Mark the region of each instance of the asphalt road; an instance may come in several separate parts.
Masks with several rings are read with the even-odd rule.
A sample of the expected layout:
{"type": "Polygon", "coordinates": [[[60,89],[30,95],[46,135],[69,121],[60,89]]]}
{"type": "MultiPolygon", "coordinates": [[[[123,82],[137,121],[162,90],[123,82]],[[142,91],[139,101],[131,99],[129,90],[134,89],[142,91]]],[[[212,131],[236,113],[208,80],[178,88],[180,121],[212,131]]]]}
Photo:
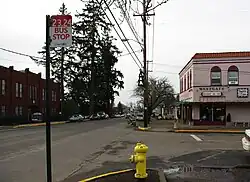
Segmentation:
{"type": "MultiPolygon", "coordinates": [[[[34,127],[28,127],[13,129],[4,129],[0,130],[0,181],[3,182],[21,181],[25,182],[30,181],[44,181],[45,173],[44,169],[45,167],[45,126],[36,126],[34,127]],[[37,175],[32,176],[32,171],[36,169],[33,168],[42,169],[41,171],[36,171],[34,172],[40,175],[36,176],[37,175]],[[38,180],[35,178],[41,178],[38,180]]],[[[108,119],[110,120],[89,121],[81,123],[68,123],[60,125],[53,125],[51,129],[52,141],[52,151],[54,156],[60,153],[60,154],[68,151],[69,150],[66,143],[70,142],[74,143],[76,138],[80,135],[88,133],[92,133],[96,130],[106,127],[112,126],[117,124],[121,122],[121,119],[108,119]]],[[[83,145],[84,139],[82,137],[82,143],[77,140],[79,146],[83,145]]],[[[62,157],[61,160],[69,160],[62,157]]],[[[52,158],[53,164],[55,163],[52,158]]]]}
{"type": "MultiPolygon", "coordinates": [[[[237,164],[250,164],[250,155],[242,149],[241,142],[242,136],[238,134],[234,135],[230,134],[198,134],[176,133],[161,133],[134,131],[132,128],[127,127],[126,120],[122,119],[114,119],[110,120],[91,121],[84,123],[72,123],[61,125],[56,125],[52,127],[52,148],[53,182],[75,182],[88,177],[102,173],[127,168],[134,168],[134,164],[129,163],[128,157],[133,153],[133,149],[137,141],[143,142],[148,145],[149,149],[148,154],[148,167],[168,169],[174,166],[186,165],[195,166],[208,166],[233,166],[237,164]]],[[[24,182],[31,181],[42,182],[46,181],[45,154],[45,127],[29,127],[10,130],[0,130],[0,182],[24,182]]]]}

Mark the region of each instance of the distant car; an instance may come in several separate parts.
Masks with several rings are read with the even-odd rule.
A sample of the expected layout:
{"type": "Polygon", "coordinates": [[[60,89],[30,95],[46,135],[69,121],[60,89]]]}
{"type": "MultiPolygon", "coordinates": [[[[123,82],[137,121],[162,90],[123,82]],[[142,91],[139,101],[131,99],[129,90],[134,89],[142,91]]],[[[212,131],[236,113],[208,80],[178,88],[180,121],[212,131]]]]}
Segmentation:
{"type": "Polygon", "coordinates": [[[92,120],[97,120],[101,119],[100,115],[98,114],[95,114],[91,115],[89,119],[92,120]]]}
{"type": "Polygon", "coordinates": [[[250,129],[246,129],[248,130],[245,130],[245,135],[242,139],[242,146],[244,150],[249,151],[250,151],[250,129]]]}
{"type": "Polygon", "coordinates": [[[115,118],[120,118],[122,116],[119,114],[115,114],[115,116],[114,114],[115,118]]]}
{"type": "Polygon", "coordinates": [[[34,122],[42,122],[43,121],[43,117],[42,113],[38,112],[34,113],[31,115],[31,121],[34,122]]]}
{"type": "Polygon", "coordinates": [[[137,114],[136,116],[136,120],[141,121],[145,120],[144,119],[144,115],[142,114],[137,114]]]}
{"type": "Polygon", "coordinates": [[[129,119],[131,116],[130,112],[129,114],[128,112],[125,117],[127,119],[129,119]]]}
{"type": "Polygon", "coordinates": [[[84,120],[84,117],[80,114],[76,114],[72,116],[69,118],[70,123],[71,122],[80,122],[84,120]]]}
{"type": "Polygon", "coordinates": [[[105,112],[98,112],[97,114],[99,115],[100,119],[106,119],[106,115],[105,112]]]}
{"type": "Polygon", "coordinates": [[[105,119],[108,119],[109,117],[109,115],[107,114],[105,114],[105,119]]]}

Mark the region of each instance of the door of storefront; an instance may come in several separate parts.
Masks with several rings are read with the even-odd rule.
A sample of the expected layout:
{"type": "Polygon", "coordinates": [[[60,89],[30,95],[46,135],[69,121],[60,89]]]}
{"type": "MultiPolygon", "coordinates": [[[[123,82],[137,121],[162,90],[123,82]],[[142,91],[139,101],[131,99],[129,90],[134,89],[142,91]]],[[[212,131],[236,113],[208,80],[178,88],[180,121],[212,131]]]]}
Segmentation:
{"type": "Polygon", "coordinates": [[[215,125],[223,125],[225,124],[226,116],[226,107],[224,103],[203,103],[201,104],[200,105],[200,124],[215,125]]]}

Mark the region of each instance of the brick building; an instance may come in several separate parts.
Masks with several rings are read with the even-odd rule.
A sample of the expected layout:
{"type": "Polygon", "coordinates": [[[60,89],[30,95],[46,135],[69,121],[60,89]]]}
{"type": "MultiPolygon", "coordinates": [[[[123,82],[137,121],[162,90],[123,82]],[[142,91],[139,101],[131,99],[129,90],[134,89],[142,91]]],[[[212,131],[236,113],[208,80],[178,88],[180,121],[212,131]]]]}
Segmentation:
{"type": "MultiPolygon", "coordinates": [[[[8,68],[0,66],[0,117],[9,116],[19,116],[28,117],[29,113],[38,112],[45,113],[45,79],[41,79],[41,73],[36,74],[29,71],[28,67],[23,71],[16,71],[12,65],[8,68]]],[[[58,115],[60,111],[60,83],[55,83],[51,80],[51,112],[52,116],[58,115]]]]}

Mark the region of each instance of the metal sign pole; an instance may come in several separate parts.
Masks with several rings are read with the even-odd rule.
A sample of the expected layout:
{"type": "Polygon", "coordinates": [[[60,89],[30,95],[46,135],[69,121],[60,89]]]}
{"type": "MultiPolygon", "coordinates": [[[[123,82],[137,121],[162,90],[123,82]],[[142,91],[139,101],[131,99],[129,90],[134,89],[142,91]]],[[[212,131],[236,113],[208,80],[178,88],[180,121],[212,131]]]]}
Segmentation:
{"type": "Polygon", "coordinates": [[[52,182],[52,177],[51,158],[51,135],[50,116],[50,88],[51,90],[50,85],[50,41],[51,43],[50,36],[50,23],[51,25],[50,16],[48,15],[46,15],[46,151],[47,169],[47,182],[52,182]]]}

